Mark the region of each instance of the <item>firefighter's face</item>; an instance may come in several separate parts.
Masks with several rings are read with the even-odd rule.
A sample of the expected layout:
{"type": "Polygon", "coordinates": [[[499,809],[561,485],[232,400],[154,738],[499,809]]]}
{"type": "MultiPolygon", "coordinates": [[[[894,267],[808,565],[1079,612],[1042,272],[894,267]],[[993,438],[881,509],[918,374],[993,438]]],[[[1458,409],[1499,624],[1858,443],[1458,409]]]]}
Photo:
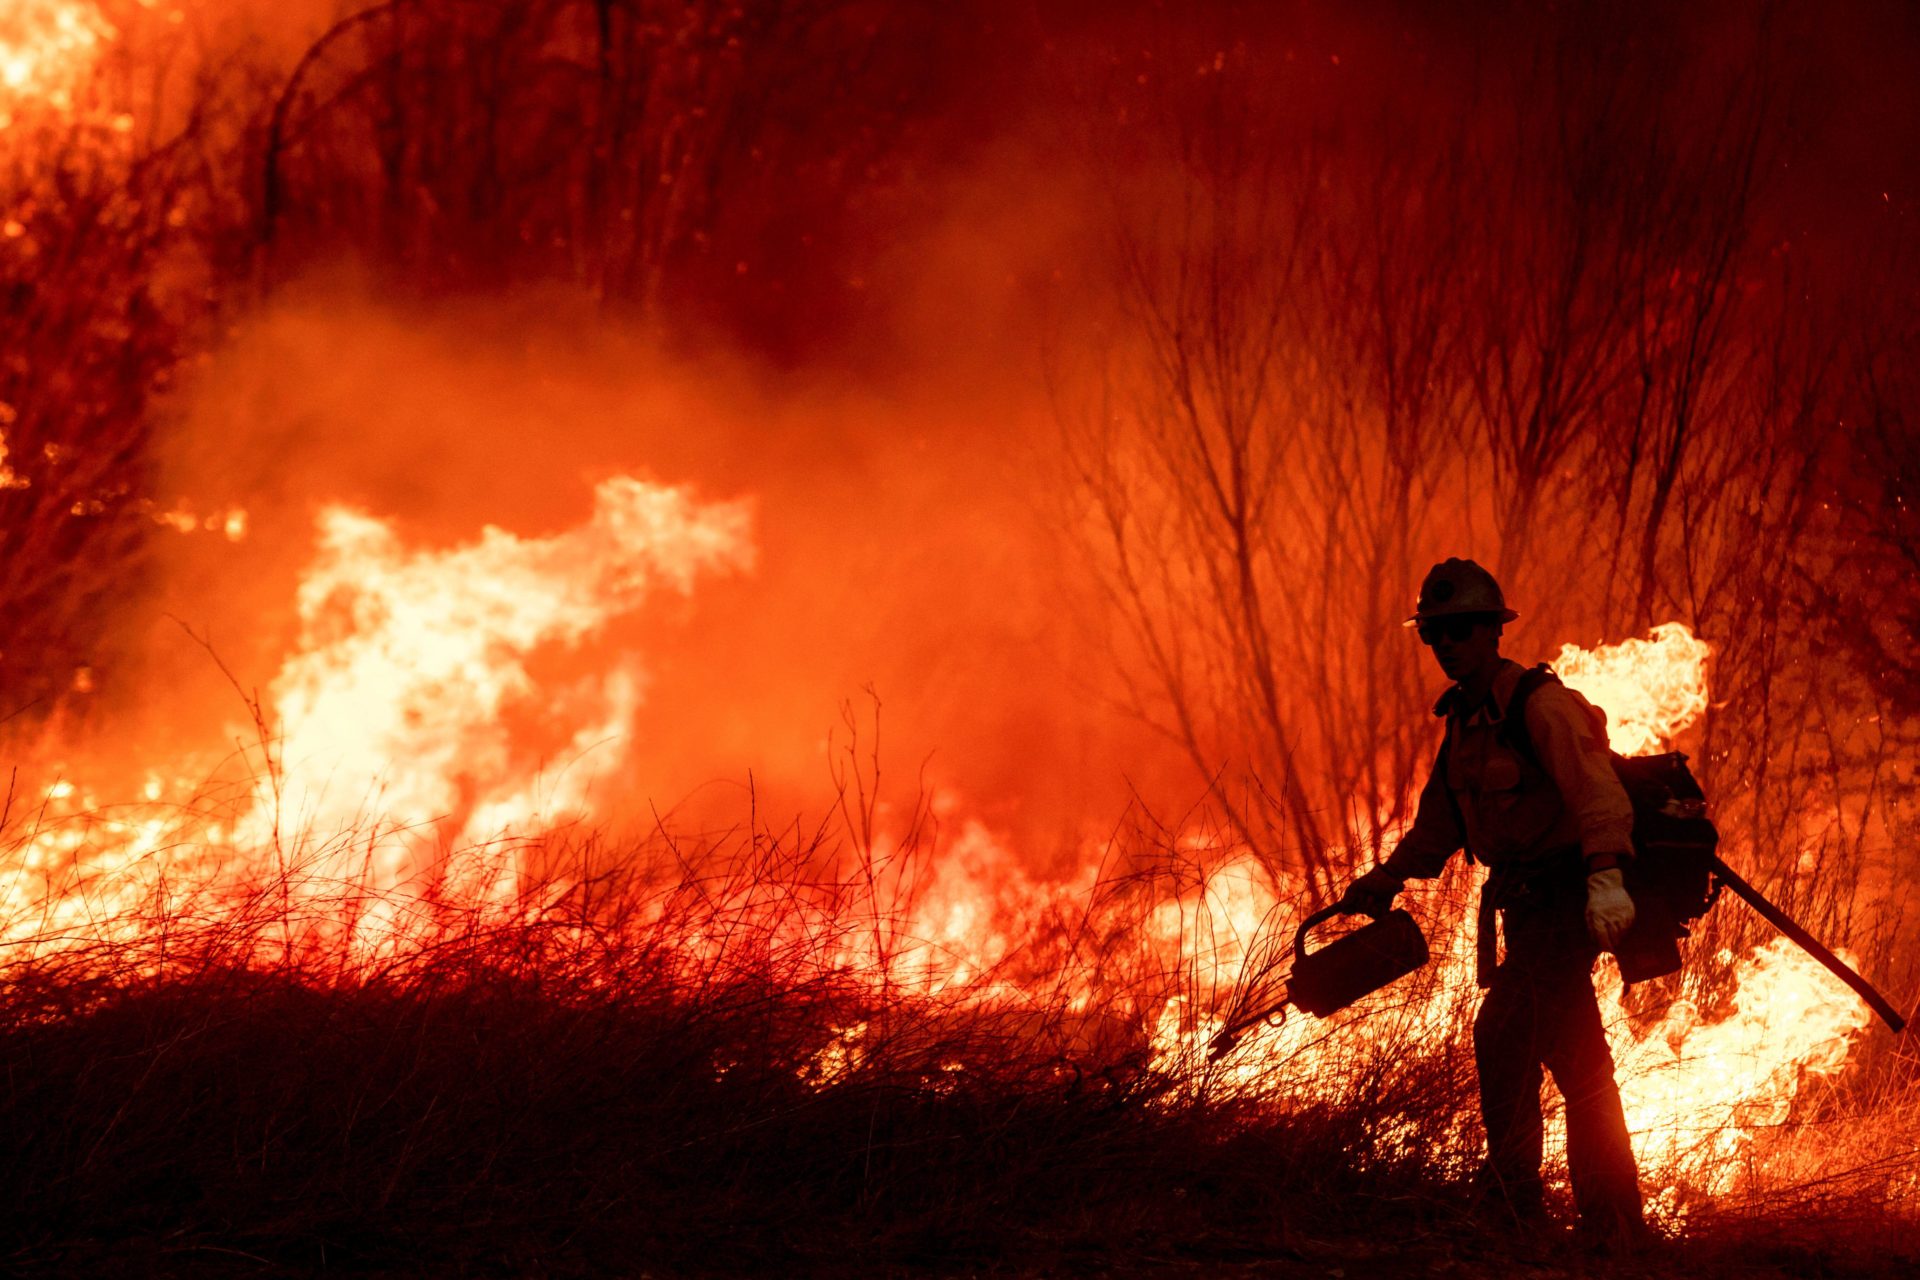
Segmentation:
{"type": "Polygon", "coordinates": [[[1502,627],[1497,617],[1478,615],[1459,615],[1423,622],[1418,629],[1419,638],[1431,648],[1436,661],[1447,678],[1457,683],[1469,683],[1492,668],[1499,661],[1499,646],[1502,627]]]}

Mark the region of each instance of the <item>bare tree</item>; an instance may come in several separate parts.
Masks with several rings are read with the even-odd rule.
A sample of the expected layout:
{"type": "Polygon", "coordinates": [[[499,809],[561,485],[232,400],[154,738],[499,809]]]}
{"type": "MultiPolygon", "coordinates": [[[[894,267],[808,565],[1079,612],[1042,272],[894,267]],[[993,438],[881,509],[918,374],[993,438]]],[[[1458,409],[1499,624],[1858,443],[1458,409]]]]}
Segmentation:
{"type": "MultiPolygon", "coordinates": [[[[1289,196],[1283,153],[1258,123],[1240,85],[1246,69],[1222,67],[1202,76],[1192,116],[1176,116],[1167,142],[1176,176],[1170,191],[1112,190],[1117,228],[1115,254],[1128,333],[1108,374],[1107,390],[1093,419],[1069,443],[1108,558],[1106,584],[1151,675],[1141,707],[1213,782],[1217,796],[1245,835],[1278,859],[1275,841],[1284,837],[1308,871],[1326,871],[1322,820],[1305,790],[1298,741],[1282,703],[1282,676],[1273,633],[1278,582],[1272,557],[1284,506],[1299,497],[1295,477],[1285,467],[1297,426],[1279,366],[1297,329],[1298,291],[1305,280],[1304,247],[1312,227],[1309,196],[1289,196]],[[1229,775],[1223,734],[1250,733],[1257,767],[1229,775]]],[[[1293,182],[1293,193],[1311,192],[1311,182],[1293,182]]]]}
{"type": "Polygon", "coordinates": [[[0,132],[0,448],[0,624],[4,624],[8,691],[0,718],[14,732],[86,702],[117,673],[117,620],[141,581],[137,568],[163,514],[148,454],[151,404],[166,390],[177,361],[195,336],[203,304],[192,214],[212,203],[210,176],[203,166],[207,85],[194,82],[182,104],[163,103],[158,75],[142,79],[107,63],[58,103],[4,103],[12,122],[0,132]]]}
{"type": "Polygon", "coordinates": [[[1276,869],[1299,869],[1324,890],[1354,837],[1374,847],[1404,814],[1405,780],[1432,750],[1413,711],[1425,698],[1401,650],[1410,565],[1438,517],[1434,501],[1457,450],[1464,390],[1454,370],[1458,333],[1451,321],[1462,220],[1456,185],[1465,177],[1461,149],[1415,140],[1379,155],[1363,174],[1330,166],[1339,140],[1277,115],[1260,90],[1260,65],[1242,49],[1221,58],[1152,114],[1132,117],[1116,147],[1143,147],[1147,162],[1112,189],[1122,336],[1116,338],[1099,408],[1069,434],[1079,484],[1092,515],[1106,586],[1145,676],[1134,684],[1137,707],[1177,743],[1249,840],[1276,869]]]}
{"type": "MultiPolygon", "coordinates": [[[[1426,674],[1398,626],[1420,572],[1446,554],[1472,554],[1495,566],[1524,605],[1528,637],[1626,633],[1669,618],[1746,626],[1756,549],[1787,550],[1809,521],[1814,469],[1805,429],[1828,401],[1822,360],[1754,233],[1760,174],[1781,142],[1766,59],[1707,75],[1679,53],[1635,62],[1579,24],[1543,22],[1511,67],[1479,67],[1459,93],[1474,111],[1438,123],[1412,64],[1395,94],[1358,109],[1334,100],[1313,109],[1276,95],[1261,54],[1242,47],[1163,87],[1126,81],[1096,115],[1121,122],[1104,155],[1118,241],[1111,367],[1089,412],[1064,415],[1100,575],[1122,626],[1135,706],[1169,735],[1270,861],[1323,882],[1357,846],[1379,846],[1399,823],[1438,734],[1421,712],[1426,674]]],[[[1734,643],[1742,665],[1729,687],[1778,668],[1734,643]]]]}
{"type": "Polygon", "coordinates": [[[882,30],[856,23],[842,0],[433,0],[381,0],[347,15],[312,44],[287,78],[262,125],[257,243],[266,279],[350,244],[402,269],[416,283],[466,285],[545,277],[582,284],[602,298],[644,310],[654,304],[673,261],[706,244],[719,218],[724,194],[737,197],[787,123],[782,114],[820,112],[835,74],[849,75],[882,30]]]}
{"type": "Polygon", "coordinates": [[[1653,623],[1674,496],[1704,418],[1714,416],[1742,373],[1750,336],[1739,309],[1753,250],[1752,209],[1758,170],[1779,123],[1769,91],[1764,20],[1753,35],[1758,51],[1734,71],[1706,74],[1679,39],[1646,45],[1631,32],[1598,24],[1567,24],[1544,31],[1530,55],[1493,74],[1500,126],[1483,136],[1478,157],[1486,232],[1474,242],[1471,301],[1477,339],[1467,362],[1504,565],[1517,581],[1565,575],[1566,550],[1541,556],[1542,513],[1613,508],[1613,528],[1592,543],[1608,599],[1570,612],[1604,619],[1613,630],[1653,623]]]}

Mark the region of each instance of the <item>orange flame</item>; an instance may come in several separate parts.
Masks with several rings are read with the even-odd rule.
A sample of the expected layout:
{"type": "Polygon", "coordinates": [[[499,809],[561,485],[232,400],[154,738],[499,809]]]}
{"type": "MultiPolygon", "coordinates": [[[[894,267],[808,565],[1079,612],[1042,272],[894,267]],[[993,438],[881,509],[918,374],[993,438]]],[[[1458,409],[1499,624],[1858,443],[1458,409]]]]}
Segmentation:
{"type": "Polygon", "coordinates": [[[1610,743],[1615,751],[1630,756],[1651,754],[1669,748],[1674,737],[1701,717],[1708,705],[1705,666],[1710,650],[1685,624],[1674,622],[1653,627],[1649,637],[1585,650],[1565,644],[1551,664],[1564,682],[1607,711],[1610,743]]]}
{"type": "Polygon", "coordinates": [[[43,104],[63,113],[73,110],[75,92],[85,79],[102,47],[117,34],[95,5],[79,0],[10,0],[0,11],[0,130],[11,126],[20,107],[43,104]]]}
{"type": "Polygon", "coordinates": [[[474,543],[444,551],[406,551],[390,524],[338,506],[322,512],[320,555],[299,586],[300,646],[271,686],[281,792],[259,797],[301,828],[330,832],[376,820],[395,829],[446,828],[458,843],[530,831],[562,815],[582,813],[591,783],[621,760],[619,742],[639,701],[640,672],[626,661],[564,693],[535,689],[525,660],[543,646],[575,647],[662,585],[686,593],[700,574],[748,566],[747,510],[739,504],[698,507],[685,492],[621,478],[600,485],[589,523],[551,538],[526,540],[490,527],[474,543]],[[566,707],[574,725],[553,777],[544,781],[516,755],[502,715],[537,694],[550,706],[566,707]]]}
{"type": "MultiPolygon", "coordinates": [[[[700,574],[751,567],[746,503],[698,504],[686,491],[618,477],[599,485],[589,522],[549,538],[527,539],[490,527],[473,543],[440,551],[408,551],[389,523],[342,507],[322,512],[319,554],[297,590],[300,643],[270,687],[261,728],[266,755],[251,794],[227,822],[208,821],[190,783],[154,777],[141,804],[102,807],[91,789],[63,780],[49,787],[1,899],[7,938],[53,948],[137,935],[156,914],[164,917],[211,892],[245,891],[276,877],[293,897],[324,903],[349,888],[357,904],[347,941],[360,950],[400,942],[408,901],[429,880],[434,893],[468,907],[513,905],[523,872],[513,840],[591,811],[594,785],[620,766],[643,683],[637,663],[625,659],[562,690],[536,688],[525,664],[538,652],[579,646],[662,587],[686,593],[700,574]],[[553,750],[545,760],[523,756],[502,719],[514,712],[542,717],[553,750]]],[[[244,513],[233,513],[221,527],[243,533],[244,513]]]]}
{"type": "MultiPolygon", "coordinates": [[[[136,934],[160,914],[230,911],[221,901],[281,867],[286,903],[321,917],[341,884],[362,895],[352,914],[319,935],[358,961],[424,943],[409,923],[423,875],[466,909],[524,911],[519,838],[595,809],[593,788],[618,766],[644,683],[635,663],[620,659],[560,690],[537,687],[529,664],[536,653],[575,650],[662,587],[685,592],[702,576],[752,565],[745,504],[698,504],[684,491],[622,478],[601,484],[585,524],[541,539],[486,528],[474,541],[441,550],[408,549],[390,523],[338,506],[321,514],[319,552],[297,589],[300,642],[267,691],[267,769],[223,824],[159,802],[182,788],[155,774],[139,803],[103,809],[82,785],[55,783],[0,895],[0,937],[32,953],[136,934]],[[502,723],[535,708],[549,720],[550,755],[532,757],[502,723]]],[[[1197,832],[1180,843],[1200,875],[1146,911],[1136,937],[1154,977],[1132,1001],[1155,1069],[1193,1089],[1279,1103],[1367,1089],[1369,1061],[1460,1041],[1476,999],[1466,900],[1444,889],[1427,923],[1434,964],[1324,1024],[1300,1015],[1254,1030],[1225,1063],[1205,1061],[1226,995],[1273,965],[1272,937],[1289,929],[1306,886],[1280,883],[1244,849],[1197,832]]],[[[1675,1220],[1755,1167],[1767,1132],[1789,1120],[1804,1081],[1843,1072],[1867,1011],[1811,960],[1779,941],[1737,962],[1731,1013],[1709,1023],[1685,1001],[1636,1030],[1621,1013],[1609,1025],[1628,1115],[1655,1212],[1675,1220]]],[[[935,862],[917,867],[884,832],[862,851],[874,893],[899,906],[865,932],[847,930],[802,887],[748,884],[717,906],[722,921],[764,917],[775,937],[842,971],[875,973],[894,990],[1098,1017],[1102,965],[1021,963],[1046,921],[1088,913],[1099,859],[1065,882],[1040,882],[983,824],[962,819],[935,862]]],[[[1565,679],[1610,712],[1616,746],[1652,750],[1684,731],[1706,706],[1706,645],[1673,623],[1640,640],[1559,654],[1565,679]]],[[[1464,1170],[1477,1154],[1477,1128],[1465,1112],[1444,1117],[1445,1133],[1384,1120],[1374,1137],[1386,1149],[1419,1142],[1464,1170]]],[[[868,1026],[855,1018],[843,1025],[806,1073],[822,1085],[861,1069],[868,1026]]],[[[695,956],[721,943],[696,924],[674,941],[695,956]]],[[[1619,1009],[1619,975],[1602,966],[1602,1007],[1619,1009]]],[[[951,797],[935,797],[934,817],[954,815],[951,797]]]]}
{"type": "MultiPolygon", "coordinates": [[[[1872,1015],[1858,997],[1814,959],[1784,938],[1776,938],[1737,963],[1733,1011],[1718,1021],[1704,1024],[1690,1001],[1676,1001],[1658,1023],[1638,1033],[1624,1034],[1617,1025],[1611,1038],[1627,1117],[1644,1165],[1660,1175],[1652,1189],[1656,1211],[1683,1216],[1693,1200],[1729,1191],[1748,1166],[1747,1157],[1767,1134],[1788,1122],[1801,1087],[1810,1079],[1833,1078],[1845,1070],[1853,1038],[1867,1029],[1872,1015]]],[[[1602,985],[1602,1000],[1616,999],[1621,991],[1617,971],[1609,971],[1602,985]]]]}
{"type": "Polygon", "coordinates": [[[521,870],[501,843],[591,812],[592,789],[621,765],[643,682],[637,663],[625,659],[564,689],[537,689],[526,662],[541,649],[575,647],[639,606],[658,585],[687,593],[698,575],[751,566],[744,504],[697,505],[685,491],[618,477],[599,485],[590,521],[553,537],[527,540],[489,526],[474,543],[441,551],[407,551],[389,523],[340,506],[321,513],[320,555],[297,589],[300,645],[271,686],[274,758],[235,837],[244,846],[273,847],[295,832],[292,859],[325,881],[352,877],[375,894],[405,886],[426,850],[436,846],[457,851],[439,874],[467,895],[511,903],[521,870]],[[562,738],[547,761],[519,753],[505,717],[537,700],[562,738]],[[349,846],[338,840],[347,830],[360,833],[349,846]]]}
{"type": "MultiPolygon", "coordinates": [[[[1725,1193],[1754,1168],[1767,1135],[1788,1122],[1803,1084],[1845,1071],[1852,1042],[1872,1021],[1867,1007],[1836,978],[1786,939],[1776,939],[1736,963],[1730,1013],[1707,1023],[1692,1003],[1678,1000],[1654,1023],[1636,1028],[1623,1013],[1621,978],[1609,960],[1598,971],[1602,1010],[1615,1010],[1608,1029],[1629,1124],[1655,1216],[1679,1221],[1703,1198],[1725,1193]]],[[[1206,1050],[1225,1020],[1205,1010],[1243,980],[1247,957],[1276,926],[1295,922],[1285,900],[1304,901],[1305,884],[1274,890],[1264,870],[1244,851],[1192,893],[1160,909],[1159,926],[1165,938],[1180,938],[1187,963],[1209,973],[1203,994],[1168,1001],[1152,1034],[1157,1066],[1221,1092],[1279,1099],[1326,1094],[1371,1057],[1461,1036],[1477,1000],[1472,941],[1463,899],[1444,900],[1428,928],[1434,960],[1420,980],[1408,979],[1323,1023],[1297,1013],[1249,1032],[1231,1058],[1209,1068],[1206,1050]]],[[[1662,750],[1708,707],[1705,664],[1710,648],[1681,623],[1656,626],[1650,637],[1587,650],[1565,645],[1553,665],[1566,681],[1608,712],[1611,744],[1625,755],[1662,750]]],[[[1478,1158],[1478,1133],[1462,1122],[1447,1135],[1446,1148],[1462,1173],[1478,1158]]],[[[1407,1139],[1390,1128],[1375,1136],[1385,1148],[1407,1139]]]]}

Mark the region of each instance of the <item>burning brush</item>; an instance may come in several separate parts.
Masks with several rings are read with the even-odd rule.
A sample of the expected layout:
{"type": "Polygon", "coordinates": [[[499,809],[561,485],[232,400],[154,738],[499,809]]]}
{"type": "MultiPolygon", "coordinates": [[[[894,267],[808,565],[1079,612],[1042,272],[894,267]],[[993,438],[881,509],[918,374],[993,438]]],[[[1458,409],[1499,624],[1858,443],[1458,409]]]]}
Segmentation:
{"type": "MultiPolygon", "coordinates": [[[[1665,624],[1651,638],[1590,653],[1568,646],[1559,655],[1570,684],[1578,682],[1628,713],[1609,718],[1614,769],[1633,804],[1635,859],[1629,868],[1628,885],[1637,905],[1636,924],[1621,940],[1617,957],[1626,984],[1662,977],[1681,967],[1676,943],[1727,889],[1854,991],[1896,1034],[1905,1030],[1907,1020],[1866,979],[1718,857],[1718,833],[1708,816],[1705,796],[1681,752],[1654,752],[1706,707],[1703,666],[1707,648],[1679,624],[1665,624]]],[[[1292,967],[1285,993],[1277,1001],[1256,999],[1244,989],[1225,1025],[1208,1044],[1209,1061],[1222,1060],[1253,1026],[1282,1019],[1289,1004],[1323,1019],[1424,966],[1429,958],[1425,939],[1411,915],[1396,908],[1315,953],[1306,950],[1308,931],[1344,912],[1339,904],[1308,915],[1295,934],[1292,967]]],[[[1521,725],[1521,693],[1508,709],[1508,718],[1521,725]]],[[[1263,978],[1274,965],[1256,969],[1263,978]]]]}

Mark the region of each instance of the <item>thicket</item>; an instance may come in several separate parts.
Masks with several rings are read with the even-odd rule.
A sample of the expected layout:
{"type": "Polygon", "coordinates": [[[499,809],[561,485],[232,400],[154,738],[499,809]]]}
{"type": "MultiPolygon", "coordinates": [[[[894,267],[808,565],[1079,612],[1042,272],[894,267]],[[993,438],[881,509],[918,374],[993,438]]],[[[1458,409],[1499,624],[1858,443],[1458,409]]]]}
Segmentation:
{"type": "MultiPolygon", "coordinates": [[[[6,1266],[12,1274],[630,1274],[1150,1271],[1160,1267],[1446,1266],[1470,1275],[1564,1261],[1490,1236],[1467,1215],[1458,1164],[1472,1072],[1418,1015],[1426,993],[1416,988],[1321,1030],[1302,1058],[1251,1086],[1222,1063],[1153,1057],[1145,1033],[1171,992],[1205,993],[1215,979],[1205,946],[1178,964],[1150,944],[1149,916],[1197,885],[1191,854],[1135,847],[1132,866],[1039,918],[1015,948],[959,982],[928,974],[914,859],[941,857],[939,840],[875,860],[853,838],[743,831],[696,849],[661,833],[618,854],[589,841],[541,850],[548,864],[593,868],[503,908],[421,892],[404,902],[406,945],[350,932],[374,904],[366,888],[294,871],[253,885],[156,878],[152,902],[63,938],[12,915],[0,1099],[6,1266]]],[[[1860,1132],[1854,1103],[1827,1098],[1823,1176],[1788,1186],[1759,1182],[1714,1204],[1663,1263],[1696,1274],[1884,1274],[1918,1247],[1884,1216],[1888,1175],[1911,1174],[1911,1153],[1866,1162],[1831,1138],[1860,1132]]],[[[1747,1155],[1764,1165],[1773,1134],[1747,1155]]]]}
{"type": "MultiPolygon", "coordinates": [[[[1400,625],[1426,567],[1453,554],[1493,566],[1520,612],[1504,650],[1527,664],[1677,620],[1710,643],[1710,710],[1678,740],[1713,799],[1727,858],[1817,926],[1845,939],[1903,995],[1916,976],[1902,848],[1915,798],[1911,760],[1920,719],[1895,635],[1910,613],[1911,295],[1866,284],[1909,260],[1903,225],[1891,217],[1841,251],[1810,233],[1803,190],[1804,15],[1781,9],[1750,20],[1668,14],[1621,26],[1558,13],[1519,18],[1504,57],[1464,61],[1406,52],[1367,94],[1342,89],[1337,67],[1273,70],[1273,50],[1200,23],[1090,61],[1085,147],[1105,179],[1110,319],[1099,340],[1061,358],[1058,395],[1074,509],[1133,708],[1187,756],[1217,806],[1278,872],[1307,875],[1326,892],[1392,843],[1438,745],[1429,708],[1439,682],[1400,625]]],[[[1710,921],[1704,954],[1740,953],[1758,937],[1749,915],[1722,911],[1710,921]]]]}
{"type": "MultiPolygon", "coordinates": [[[[1433,749],[1427,682],[1389,646],[1425,564],[1455,552],[1496,564],[1527,616],[1511,648],[1685,621],[1714,645],[1712,712],[1689,740],[1742,869],[1902,997],[1915,990],[1920,951],[1900,943],[1920,677],[1904,650],[1914,611],[1914,290],[1865,285],[1911,278],[1899,244],[1837,261],[1781,250],[1799,13],[1732,27],[1737,56],[1679,17],[1616,39],[1585,10],[1527,16],[1497,63],[1394,62],[1399,86],[1364,106],[1283,63],[1281,47],[1192,24],[1153,30],[1155,59],[1094,41],[1061,58],[1112,257],[1094,377],[1068,359],[1057,388],[1079,523],[1137,709],[1186,752],[1221,817],[1285,880],[1304,871],[1322,893],[1387,839],[1433,749]]],[[[756,856],[632,879],[607,903],[502,927],[452,921],[435,947],[375,971],[258,965],[273,895],[207,923],[164,910],[124,956],[58,949],[13,973],[5,1005],[15,1262],[74,1268],[140,1240],[156,1266],[255,1265],[595,1270],[638,1256],[696,1270],[795,1261],[830,1270],[860,1240],[873,1264],[988,1264],[1016,1247],[1064,1264],[1137,1235],[1143,1249],[1237,1248],[1218,1224],[1273,1215],[1283,1244],[1349,1212],[1445,1222],[1429,1163],[1381,1161],[1373,1138],[1386,1121],[1445,1129],[1468,1097],[1456,1046],[1376,1043],[1334,1101],[1244,1104],[1142,1065],[1139,1027],[1188,976],[1120,966],[1094,1040],[1060,996],[1014,1008],[930,998],[882,974],[822,967],[826,937],[781,935],[755,913],[723,925],[715,969],[691,972],[676,947],[717,877],[778,897],[814,869],[756,856]],[[823,1080],[820,1062],[864,1022],[860,1065],[823,1080]]],[[[56,719],[101,668],[168,495],[149,470],[154,401],[227,322],[312,266],[351,254],[392,286],[430,293],[564,280],[645,321],[736,276],[742,248],[776,242],[779,208],[850,205],[903,136],[923,26],[860,4],[393,0],[352,10],[285,69],[239,63],[180,78],[129,44],[82,111],[22,117],[0,134],[0,432],[0,601],[10,693],[0,715],[56,719]]],[[[1911,1059],[1876,1051],[1857,1091],[1810,1110],[1907,1124],[1911,1059]]],[[[1113,926],[1034,939],[1021,954],[1097,976],[1128,950],[1113,926]]],[[[1757,932],[1736,908],[1717,911],[1688,981],[1706,995],[1757,932]]],[[[1872,1212],[1905,1170],[1848,1166],[1825,1221],[1872,1212]]],[[[893,910],[869,904],[834,918],[833,936],[893,910]]],[[[1147,873],[1118,897],[1144,903],[1170,886],[1147,873]]]]}

